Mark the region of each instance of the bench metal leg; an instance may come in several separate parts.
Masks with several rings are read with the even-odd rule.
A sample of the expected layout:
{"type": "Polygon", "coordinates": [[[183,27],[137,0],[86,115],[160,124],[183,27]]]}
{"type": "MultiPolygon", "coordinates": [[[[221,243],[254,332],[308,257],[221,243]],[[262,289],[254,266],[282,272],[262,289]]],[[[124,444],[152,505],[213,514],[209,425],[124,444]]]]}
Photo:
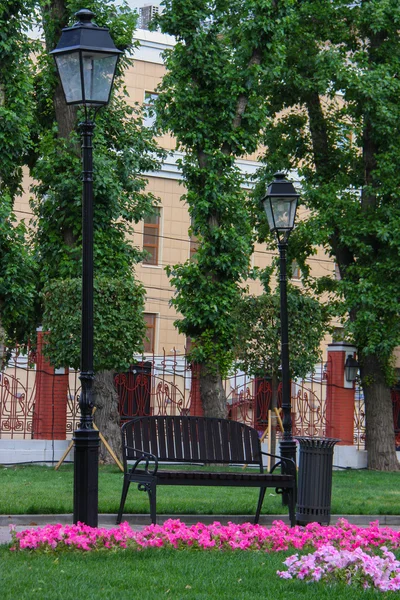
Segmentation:
{"type": "Polygon", "coordinates": [[[124,507],[129,487],[130,483],[129,479],[125,477],[124,479],[122,492],[120,505],[117,517],[116,524],[118,525],[121,523],[123,512],[124,507]]]}
{"type": "Polygon", "coordinates": [[[149,497],[151,522],[156,525],[156,485],[155,483],[151,483],[146,485],[149,497]]]}
{"type": "Polygon", "coordinates": [[[296,503],[295,498],[295,489],[290,489],[292,490],[288,490],[288,499],[289,517],[291,525],[292,528],[296,525],[295,510],[296,503]]]}
{"type": "Polygon", "coordinates": [[[261,487],[260,490],[259,498],[257,508],[255,517],[254,522],[254,524],[257,524],[259,521],[260,514],[262,506],[266,491],[266,489],[265,487],[261,487]]]}

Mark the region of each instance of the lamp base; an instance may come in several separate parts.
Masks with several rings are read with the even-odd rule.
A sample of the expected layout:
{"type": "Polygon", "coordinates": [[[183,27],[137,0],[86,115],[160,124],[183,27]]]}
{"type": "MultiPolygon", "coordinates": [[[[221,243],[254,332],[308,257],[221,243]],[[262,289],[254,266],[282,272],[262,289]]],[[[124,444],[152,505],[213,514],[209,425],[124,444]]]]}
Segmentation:
{"type": "MultiPolygon", "coordinates": [[[[283,439],[280,443],[280,455],[284,458],[291,459],[295,463],[286,463],[282,463],[281,472],[285,474],[290,474],[296,476],[296,461],[297,445],[294,439],[287,440],[283,439]]],[[[282,503],[285,507],[288,505],[288,494],[282,493],[282,503]]]]}
{"type": "Polygon", "coordinates": [[[75,453],[74,464],[74,505],[73,520],[74,524],[80,522],[92,527],[98,527],[98,470],[100,439],[98,431],[94,429],[79,429],[74,432],[74,449],[75,453]]]}

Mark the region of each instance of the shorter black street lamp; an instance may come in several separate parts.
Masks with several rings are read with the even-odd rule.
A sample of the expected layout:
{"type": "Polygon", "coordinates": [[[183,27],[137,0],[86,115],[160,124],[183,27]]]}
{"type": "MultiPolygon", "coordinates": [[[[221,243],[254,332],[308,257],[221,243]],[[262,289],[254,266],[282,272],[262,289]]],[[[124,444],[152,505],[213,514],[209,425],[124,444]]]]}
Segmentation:
{"type": "MultiPolygon", "coordinates": [[[[291,182],[286,179],[284,173],[276,173],[274,181],[268,185],[266,196],[262,200],[270,229],[277,237],[280,260],[280,305],[281,339],[282,386],[283,438],[280,444],[280,453],[285,458],[291,458],[296,464],[296,443],[292,436],[291,400],[289,358],[288,327],[286,259],[289,236],[294,227],[298,199],[299,195],[291,182]]],[[[287,472],[286,465],[282,464],[283,472],[287,472]]]]}
{"type": "Polygon", "coordinates": [[[347,382],[352,383],[357,379],[358,372],[359,368],[359,364],[352,354],[348,354],[347,358],[346,359],[344,367],[345,371],[345,377],[347,382]]]}
{"type": "Polygon", "coordinates": [[[93,120],[88,118],[88,108],[99,108],[108,104],[110,97],[118,60],[121,51],[116,48],[107,28],[102,28],[91,22],[95,15],[89,10],[83,9],[75,14],[78,20],[72,27],[64,28],[56,49],[49,53],[54,56],[67,104],[84,106],[86,119],[79,125],[82,141],[83,186],[82,205],[82,312],[80,377],[82,388],[79,401],[80,411],[80,423],[74,434],[75,457],[74,462],[74,523],[81,522],[93,527],[98,526],[98,469],[99,433],[93,426],[93,381],[94,377],[93,364],[93,172],[92,139],[95,126],[93,120]]]}

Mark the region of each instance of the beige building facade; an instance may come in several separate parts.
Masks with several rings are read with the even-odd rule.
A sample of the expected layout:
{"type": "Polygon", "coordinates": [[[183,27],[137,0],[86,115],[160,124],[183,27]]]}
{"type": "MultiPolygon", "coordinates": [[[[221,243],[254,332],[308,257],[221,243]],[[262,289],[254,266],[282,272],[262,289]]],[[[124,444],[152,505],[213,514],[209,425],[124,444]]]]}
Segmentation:
{"type": "MultiPolygon", "coordinates": [[[[145,222],[141,222],[135,227],[134,242],[138,247],[146,249],[149,253],[148,258],[136,267],[136,275],[146,288],[145,316],[148,328],[148,335],[145,344],[145,353],[160,355],[164,353],[169,354],[173,351],[183,355],[187,344],[186,336],[180,335],[174,325],[174,321],[178,316],[170,305],[170,301],[174,293],[165,270],[166,266],[186,262],[194,249],[189,236],[190,219],[186,205],[181,199],[185,191],[182,177],[177,162],[183,155],[175,150],[175,140],[169,136],[163,136],[158,139],[160,145],[171,152],[163,164],[159,172],[147,174],[148,188],[159,200],[158,213],[145,222]]],[[[135,34],[140,44],[134,55],[133,63],[126,73],[126,85],[131,103],[148,104],[155,98],[157,88],[165,72],[162,55],[163,51],[173,46],[175,40],[171,36],[139,28],[135,34]]],[[[335,275],[335,265],[321,249],[309,260],[314,275],[335,275]]],[[[261,244],[256,244],[252,258],[252,266],[264,267],[271,263],[274,254],[261,244]]],[[[15,201],[15,211],[18,219],[29,221],[31,213],[29,206],[29,194],[27,193],[15,201]]],[[[238,166],[244,174],[253,175],[259,165],[255,155],[237,161],[238,166]]],[[[288,272],[292,271],[292,281],[301,287],[301,280],[295,264],[292,269],[288,268],[288,272]]],[[[262,292],[261,285],[250,281],[250,292],[256,294],[262,292]]],[[[24,189],[29,189],[28,178],[24,189]]],[[[330,342],[332,338],[326,337],[326,343],[330,342]]],[[[301,210],[296,218],[302,218],[301,210]]],[[[149,116],[148,122],[150,126],[152,120],[149,116]]],[[[297,175],[291,174],[294,181],[297,175]]],[[[327,356],[324,350],[324,361],[327,356]]]]}
{"type": "MultiPolygon", "coordinates": [[[[185,350],[186,338],[179,334],[173,324],[177,316],[175,310],[168,304],[174,293],[165,271],[165,266],[185,262],[191,255],[191,242],[188,232],[190,220],[186,205],[181,199],[184,192],[182,177],[177,166],[177,161],[182,155],[175,151],[175,143],[172,138],[165,136],[159,139],[160,145],[174,153],[166,159],[160,172],[149,176],[149,189],[159,198],[160,206],[158,223],[142,223],[137,229],[134,242],[139,246],[144,246],[152,255],[150,260],[143,263],[136,268],[137,275],[147,289],[146,308],[149,341],[146,345],[146,349],[160,355],[164,349],[167,354],[174,349],[183,354],[185,350]],[[152,248],[151,243],[156,244],[156,249],[152,248]]],[[[156,32],[145,30],[138,30],[137,35],[140,45],[135,54],[134,64],[126,73],[126,82],[131,102],[146,103],[153,95],[162,79],[165,70],[162,57],[163,50],[171,47],[174,42],[172,37],[156,32]]],[[[321,249],[309,261],[315,275],[335,275],[335,265],[321,249]]],[[[261,244],[256,244],[252,258],[252,266],[263,267],[271,263],[274,254],[261,244]]],[[[237,163],[244,174],[253,175],[259,165],[254,155],[237,163]]],[[[249,290],[253,293],[261,293],[261,285],[251,281],[249,290]]],[[[298,271],[293,264],[292,281],[301,285],[298,271]]],[[[330,342],[331,338],[327,336],[326,343],[330,342]]],[[[300,210],[297,218],[301,218],[300,210]]]]}

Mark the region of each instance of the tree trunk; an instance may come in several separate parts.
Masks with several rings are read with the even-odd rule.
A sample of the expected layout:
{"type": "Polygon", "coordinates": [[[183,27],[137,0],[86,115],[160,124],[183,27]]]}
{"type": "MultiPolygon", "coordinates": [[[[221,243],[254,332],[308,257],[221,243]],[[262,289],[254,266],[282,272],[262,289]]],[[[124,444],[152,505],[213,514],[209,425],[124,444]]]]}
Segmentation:
{"type": "Polygon", "coordinates": [[[222,383],[222,379],[219,371],[215,372],[215,368],[210,369],[204,362],[200,366],[200,373],[199,377],[200,385],[200,393],[204,416],[206,417],[227,418],[226,395],[222,383]]]}
{"type": "Polygon", "coordinates": [[[366,447],[368,454],[368,468],[381,471],[395,471],[400,470],[400,465],[396,458],[393,412],[390,390],[387,385],[377,356],[372,355],[365,357],[360,356],[361,367],[360,367],[362,386],[364,392],[366,415],[366,447]]]}
{"type": "MultiPolygon", "coordinates": [[[[94,401],[96,408],[94,415],[94,421],[99,430],[119,459],[122,455],[120,425],[120,418],[118,410],[118,396],[114,384],[114,371],[102,371],[96,374],[93,387],[94,401]]],[[[100,450],[100,462],[104,464],[113,464],[114,461],[104,445],[101,441],[100,450]]]]}

